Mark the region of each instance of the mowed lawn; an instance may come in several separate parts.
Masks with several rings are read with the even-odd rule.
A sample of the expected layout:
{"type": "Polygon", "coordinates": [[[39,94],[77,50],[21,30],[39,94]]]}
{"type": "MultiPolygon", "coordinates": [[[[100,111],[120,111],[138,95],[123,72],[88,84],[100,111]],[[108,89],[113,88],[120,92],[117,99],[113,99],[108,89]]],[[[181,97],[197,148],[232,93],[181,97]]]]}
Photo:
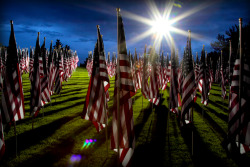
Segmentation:
{"type": "MultiPolygon", "coordinates": [[[[82,119],[80,115],[83,109],[86,93],[88,88],[89,80],[88,74],[86,69],[78,67],[68,82],[63,82],[63,88],[60,95],[52,95],[52,103],[46,104],[44,108],[34,120],[34,129],[32,129],[32,119],[29,114],[30,92],[30,82],[27,74],[22,75],[26,112],[25,119],[21,120],[16,123],[17,137],[17,157],[16,154],[16,139],[14,131],[14,126],[12,126],[8,133],[4,133],[6,148],[5,155],[1,161],[0,166],[102,166],[117,166],[117,154],[113,151],[107,148],[105,129],[98,134],[93,124],[89,121],[82,119]],[[83,144],[88,139],[97,140],[87,147],[83,144]]],[[[213,165],[220,166],[243,166],[250,161],[250,153],[236,158],[226,152],[225,138],[227,138],[228,120],[228,97],[224,102],[221,98],[221,89],[218,84],[213,84],[210,93],[208,106],[203,106],[200,102],[200,93],[193,109],[194,113],[194,127],[189,127],[181,128],[178,122],[179,118],[174,114],[168,112],[169,100],[169,95],[168,90],[163,91],[161,101],[159,106],[153,106],[146,99],[142,98],[140,89],[133,98],[134,124],[136,139],[136,145],[131,166],[209,166],[213,165]],[[192,130],[194,138],[193,156],[192,154],[192,130]]],[[[111,85],[109,92],[110,96],[109,107],[108,142],[108,146],[110,146],[110,140],[114,86],[114,76],[110,81],[111,85]]]]}

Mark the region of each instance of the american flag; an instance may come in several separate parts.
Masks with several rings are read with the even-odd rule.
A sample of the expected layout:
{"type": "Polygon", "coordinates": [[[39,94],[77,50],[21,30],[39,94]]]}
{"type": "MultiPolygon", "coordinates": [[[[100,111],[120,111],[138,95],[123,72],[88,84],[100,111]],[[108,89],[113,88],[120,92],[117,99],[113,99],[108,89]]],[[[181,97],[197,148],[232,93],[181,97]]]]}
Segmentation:
{"type": "Polygon", "coordinates": [[[171,74],[170,79],[171,77],[170,82],[170,98],[169,96],[170,103],[170,107],[169,105],[170,111],[172,111],[174,113],[178,114],[178,94],[177,96],[178,91],[178,87],[177,74],[178,76],[177,72],[175,60],[175,52],[173,47],[172,45],[171,52],[171,74]]]}
{"type": "Polygon", "coordinates": [[[196,60],[194,72],[195,72],[195,81],[196,85],[198,85],[199,79],[199,63],[198,54],[196,51],[196,60]]]}
{"type": "Polygon", "coordinates": [[[45,39],[44,37],[44,42],[41,48],[42,63],[43,65],[41,70],[43,71],[43,76],[41,76],[41,104],[42,106],[49,102],[50,102],[50,92],[49,88],[48,75],[46,59],[47,55],[46,57],[45,39]]]}
{"type": "Polygon", "coordinates": [[[132,101],[132,97],[135,93],[133,85],[131,71],[129,63],[129,58],[127,54],[126,44],[125,37],[124,29],[120,13],[118,13],[118,61],[118,66],[116,70],[115,85],[114,95],[113,112],[112,124],[111,139],[111,147],[114,151],[118,151],[120,160],[123,166],[129,166],[131,158],[133,154],[135,146],[135,140],[133,114],[132,101]],[[117,108],[117,100],[119,97],[119,114],[117,108]],[[119,152],[117,149],[119,144],[119,152]],[[119,80],[117,79],[120,75],[119,80]]]}
{"type": "Polygon", "coordinates": [[[170,67],[168,70],[169,62],[168,53],[167,56],[165,58],[165,64],[164,62],[165,66],[164,69],[163,84],[162,90],[165,90],[167,88],[167,84],[170,80],[170,76],[171,66],[170,67]]]}
{"type": "Polygon", "coordinates": [[[150,102],[154,103],[155,105],[159,105],[160,100],[159,91],[158,76],[159,74],[157,70],[156,63],[156,54],[154,48],[152,48],[150,52],[151,63],[152,67],[150,75],[150,79],[149,92],[150,102]]]}
{"type": "Polygon", "coordinates": [[[33,75],[32,77],[33,71],[34,57],[34,53],[32,48],[30,46],[30,53],[29,66],[29,78],[31,82],[33,79],[33,75]]]}
{"type": "Polygon", "coordinates": [[[90,77],[92,72],[93,64],[92,51],[90,51],[89,54],[87,62],[86,68],[88,72],[88,76],[90,77]]]}
{"type": "Polygon", "coordinates": [[[171,61],[172,60],[168,61],[168,53],[167,55],[167,72],[166,76],[167,78],[167,82],[171,82],[170,81],[171,76],[170,78],[171,75],[171,61]]]}
{"type": "Polygon", "coordinates": [[[49,81],[48,86],[50,94],[51,95],[53,94],[55,79],[56,72],[56,68],[54,62],[54,53],[55,53],[52,48],[52,42],[51,40],[50,50],[48,58],[48,78],[49,76],[48,81],[49,81]]]}
{"type": "Polygon", "coordinates": [[[68,52],[66,48],[65,48],[64,52],[63,56],[64,54],[63,61],[63,65],[64,69],[63,67],[64,72],[63,77],[63,81],[66,81],[67,83],[69,76],[69,61],[68,52]]]}
{"type": "Polygon", "coordinates": [[[194,69],[195,77],[195,83],[196,87],[195,85],[194,96],[194,104],[196,102],[197,98],[197,87],[199,90],[199,85],[198,87],[199,81],[199,74],[200,68],[199,63],[198,54],[196,51],[196,60],[194,69]]]}
{"type": "Polygon", "coordinates": [[[207,67],[205,61],[205,54],[204,45],[202,50],[201,57],[200,65],[199,78],[199,89],[201,93],[201,103],[205,104],[203,105],[208,105],[208,100],[209,86],[208,77],[210,76],[207,76],[207,67]]]}
{"type": "Polygon", "coordinates": [[[61,48],[60,47],[57,51],[56,62],[56,72],[54,92],[57,94],[60,94],[61,88],[62,90],[63,74],[63,60],[61,48]]]}
{"type": "Polygon", "coordinates": [[[191,108],[193,104],[193,95],[195,88],[195,76],[194,72],[192,59],[191,44],[191,33],[189,30],[189,35],[186,48],[186,55],[184,55],[183,59],[183,63],[182,74],[184,79],[182,87],[182,100],[181,119],[181,124],[184,125],[189,123],[193,121],[192,118],[191,108]]]}
{"type": "Polygon", "coordinates": [[[28,73],[29,71],[29,62],[28,49],[26,49],[26,66],[25,73],[28,73]]]}
{"type": "Polygon", "coordinates": [[[82,115],[82,118],[88,120],[92,121],[96,128],[98,132],[104,128],[107,123],[107,106],[108,108],[106,94],[108,91],[109,86],[110,88],[109,80],[106,63],[105,61],[104,48],[103,41],[101,36],[99,26],[97,29],[98,34],[98,38],[97,42],[95,46],[93,65],[93,68],[89,84],[88,90],[84,107],[82,115]],[[106,82],[107,84],[104,83],[106,82]]]}
{"type": "Polygon", "coordinates": [[[142,92],[143,96],[147,99],[149,99],[149,91],[148,80],[149,76],[148,69],[148,59],[146,53],[146,49],[147,45],[145,45],[144,56],[143,67],[142,82],[142,92]]]}
{"type": "Polygon", "coordinates": [[[138,68],[139,67],[139,63],[137,57],[137,53],[135,49],[134,61],[133,68],[134,73],[133,71],[133,79],[135,90],[136,93],[138,89],[141,89],[141,76],[140,72],[138,68]]]}
{"type": "Polygon", "coordinates": [[[213,73],[213,69],[211,68],[209,68],[209,77],[210,75],[209,80],[209,88],[211,91],[212,84],[214,81],[213,73]]]}
{"type": "Polygon", "coordinates": [[[12,123],[10,122],[17,121],[24,118],[25,113],[24,104],[24,100],[22,84],[21,76],[19,70],[20,68],[18,62],[16,42],[14,32],[13,21],[11,21],[11,32],[9,42],[9,46],[7,51],[8,55],[6,62],[6,71],[4,77],[2,95],[2,116],[3,124],[12,123]]]}
{"type": "Polygon", "coordinates": [[[240,63],[240,59],[236,59],[234,67],[233,74],[231,78],[231,94],[229,104],[229,114],[228,133],[229,143],[228,147],[230,151],[232,146],[233,145],[237,144],[239,148],[239,140],[240,142],[240,153],[242,154],[247,152],[250,151],[250,117],[249,113],[250,103],[249,99],[250,95],[250,65],[249,67],[250,61],[246,61],[248,62],[240,63]],[[241,108],[241,112],[239,109],[239,80],[240,68],[240,64],[244,65],[242,66],[243,69],[241,73],[243,75],[242,78],[243,83],[242,84],[243,88],[242,89],[241,108]]]}
{"type": "Polygon", "coordinates": [[[162,50],[161,58],[160,58],[159,73],[160,85],[160,87],[163,91],[164,84],[164,80],[165,82],[164,77],[165,79],[164,72],[165,67],[164,60],[163,52],[162,50]]]}
{"type": "Polygon", "coordinates": [[[223,72],[223,65],[221,65],[221,71],[220,69],[221,77],[221,89],[222,97],[225,101],[226,94],[226,90],[225,79],[223,72]]]}
{"type": "Polygon", "coordinates": [[[217,62],[216,70],[215,77],[215,82],[218,83],[219,83],[221,75],[220,77],[220,57],[217,62]]]}
{"type": "Polygon", "coordinates": [[[112,73],[111,75],[112,65],[111,67],[112,64],[110,60],[110,52],[108,52],[108,56],[106,64],[107,66],[107,70],[110,77],[111,77],[112,73]]]}
{"type": "Polygon", "coordinates": [[[1,51],[2,53],[2,48],[0,48],[0,92],[2,90],[3,84],[3,77],[2,79],[3,75],[3,70],[4,72],[3,68],[2,57],[1,51]]]}
{"type": "Polygon", "coordinates": [[[111,72],[111,78],[116,75],[116,68],[117,62],[116,64],[117,59],[116,61],[116,55],[114,51],[113,53],[112,62],[111,69],[112,67],[111,72]]]}
{"type": "Polygon", "coordinates": [[[30,108],[30,115],[33,117],[37,116],[38,112],[39,113],[41,106],[41,83],[40,74],[42,74],[40,65],[42,64],[41,58],[41,54],[39,38],[39,31],[38,33],[34,57],[33,71],[32,74],[33,77],[31,81],[31,91],[30,108]]]}
{"type": "Polygon", "coordinates": [[[3,156],[5,151],[5,149],[4,134],[2,120],[1,111],[1,107],[0,110],[0,132],[1,130],[0,136],[1,134],[0,139],[0,161],[3,156]]]}

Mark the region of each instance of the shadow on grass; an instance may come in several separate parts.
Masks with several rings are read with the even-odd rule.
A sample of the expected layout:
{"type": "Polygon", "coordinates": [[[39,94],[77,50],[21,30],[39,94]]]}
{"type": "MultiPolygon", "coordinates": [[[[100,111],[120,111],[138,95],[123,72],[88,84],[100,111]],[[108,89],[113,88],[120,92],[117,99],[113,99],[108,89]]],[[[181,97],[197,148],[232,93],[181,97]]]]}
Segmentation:
{"type": "Polygon", "coordinates": [[[226,103],[224,103],[224,105],[222,105],[223,103],[220,101],[215,101],[215,102],[211,100],[208,102],[213,105],[219,109],[224,111],[225,113],[227,109],[224,108],[224,106],[227,107],[226,103]]]}
{"type": "MultiPolygon", "coordinates": [[[[205,110],[203,113],[204,118],[208,121],[211,126],[215,130],[220,134],[221,138],[223,138],[223,139],[227,137],[227,135],[225,131],[215,122],[217,121],[213,121],[215,120],[210,116],[209,115],[205,110]]],[[[206,109],[215,114],[221,119],[224,121],[228,121],[224,119],[228,119],[227,118],[224,114],[222,118],[222,115],[218,113],[214,110],[210,108],[205,107],[207,108],[206,109]]],[[[200,115],[202,115],[202,108],[196,103],[195,102],[194,107],[199,114],[200,115]]]]}
{"type": "Polygon", "coordinates": [[[222,114],[223,113],[218,113],[217,111],[213,109],[208,107],[209,106],[205,106],[206,110],[207,110],[214,114],[219,118],[225,122],[228,122],[228,115],[222,114]]]}
{"type": "Polygon", "coordinates": [[[66,156],[67,155],[72,154],[72,150],[74,146],[75,142],[75,138],[74,137],[91,127],[91,124],[93,124],[89,121],[86,126],[82,126],[76,130],[70,132],[67,136],[68,137],[63,137],[60,141],[55,144],[50,145],[52,146],[47,147],[38,155],[34,156],[31,158],[27,160],[23,161],[23,163],[19,165],[22,166],[53,166],[54,163],[59,161],[61,158],[66,156]]]}
{"type": "Polygon", "coordinates": [[[194,166],[206,166],[210,167],[215,165],[216,164],[218,166],[225,166],[224,162],[225,161],[221,159],[212,152],[211,151],[203,140],[196,128],[190,125],[183,127],[181,129],[182,138],[183,137],[185,141],[188,146],[191,155],[192,145],[192,128],[193,130],[193,136],[194,136],[193,140],[194,146],[193,145],[194,154],[192,158],[193,160],[194,166]]]}
{"type": "Polygon", "coordinates": [[[162,100],[159,105],[160,106],[155,106],[155,113],[152,113],[152,120],[148,120],[148,117],[151,113],[151,103],[149,106],[144,114],[145,114],[144,118],[141,119],[141,124],[139,124],[136,130],[136,135],[139,135],[139,129],[141,130],[144,123],[145,125],[146,121],[153,121],[151,122],[150,123],[149,130],[151,130],[151,135],[147,134],[147,142],[138,145],[135,149],[134,156],[133,154],[132,165],[130,166],[162,166],[165,162],[166,157],[165,156],[166,137],[167,121],[167,110],[166,106],[162,105],[161,104],[164,99],[162,99],[162,100]]]}
{"type": "MultiPolygon", "coordinates": [[[[44,117],[45,117],[59,112],[65,110],[75,107],[79,105],[81,105],[84,103],[82,102],[79,102],[75,103],[75,104],[60,108],[54,110],[46,111],[45,110],[44,117]]],[[[31,122],[32,118],[33,117],[29,117],[18,121],[17,124],[21,124],[29,122],[31,122]]],[[[42,111],[43,110],[41,110],[35,119],[37,118],[41,118],[43,116],[42,111]]],[[[26,113],[29,113],[30,110],[26,110],[26,113]]],[[[49,105],[46,106],[49,107],[49,105]]],[[[46,110],[46,109],[47,108],[43,109],[46,110]]]]}
{"type": "MultiPolygon", "coordinates": [[[[216,101],[214,102],[220,104],[220,105],[225,107],[228,108],[228,102],[227,104],[224,100],[224,102],[220,101],[216,101]]],[[[225,100],[227,100],[226,98],[225,100]]]]}
{"type": "MultiPolygon", "coordinates": [[[[57,130],[63,125],[70,121],[76,117],[80,115],[78,114],[76,114],[72,116],[66,116],[62,118],[56,120],[52,122],[45,125],[41,126],[37,128],[31,129],[32,125],[30,125],[30,130],[25,131],[24,133],[18,134],[17,139],[17,147],[18,153],[19,155],[21,151],[27,149],[32,146],[38,144],[43,140],[54,134],[56,130],[57,130]]],[[[13,158],[14,158],[15,154],[15,143],[16,139],[14,135],[13,137],[12,137],[5,141],[6,143],[6,147],[8,147],[4,155],[6,159],[13,158]]],[[[34,127],[36,126],[34,122],[34,127]]],[[[18,127],[17,129],[17,134],[18,132],[18,127]]],[[[85,129],[87,128],[86,126],[85,129]]]]}

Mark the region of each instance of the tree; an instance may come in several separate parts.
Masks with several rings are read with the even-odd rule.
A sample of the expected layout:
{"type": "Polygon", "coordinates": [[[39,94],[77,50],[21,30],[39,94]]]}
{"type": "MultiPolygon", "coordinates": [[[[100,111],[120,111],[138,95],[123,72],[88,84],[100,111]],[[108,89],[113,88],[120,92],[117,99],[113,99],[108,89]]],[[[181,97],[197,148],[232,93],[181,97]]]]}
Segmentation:
{"type": "Polygon", "coordinates": [[[58,40],[57,38],[56,43],[53,47],[55,50],[55,48],[59,48],[59,46],[60,44],[62,49],[63,45],[59,39],[58,40]]]}
{"type": "MultiPolygon", "coordinates": [[[[211,47],[215,50],[207,55],[211,58],[214,63],[213,66],[215,69],[215,65],[217,61],[221,54],[221,49],[223,52],[223,59],[224,67],[228,66],[229,54],[229,40],[231,40],[232,48],[232,60],[231,64],[236,58],[236,56],[238,52],[239,32],[239,27],[238,25],[234,25],[227,30],[225,31],[225,35],[223,34],[218,34],[217,39],[218,40],[212,43],[211,42],[211,47]]],[[[250,22],[248,22],[248,23],[242,26],[242,42],[243,50],[248,53],[249,53],[249,48],[250,40],[249,35],[250,37],[250,22]]]]}
{"type": "Polygon", "coordinates": [[[70,50],[70,46],[69,45],[65,45],[65,49],[68,50],[70,50]]]}

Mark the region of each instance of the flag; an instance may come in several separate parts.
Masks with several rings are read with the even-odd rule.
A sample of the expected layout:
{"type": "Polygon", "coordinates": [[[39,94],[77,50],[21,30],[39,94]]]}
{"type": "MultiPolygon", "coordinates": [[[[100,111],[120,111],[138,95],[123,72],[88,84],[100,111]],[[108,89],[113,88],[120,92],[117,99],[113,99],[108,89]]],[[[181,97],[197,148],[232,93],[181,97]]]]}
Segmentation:
{"type": "Polygon", "coordinates": [[[88,120],[92,121],[96,128],[98,132],[103,129],[106,125],[108,120],[107,119],[107,99],[106,95],[110,86],[106,63],[105,61],[104,48],[103,41],[100,32],[99,25],[97,28],[98,35],[98,39],[97,42],[95,46],[93,62],[93,67],[91,76],[87,93],[84,107],[82,115],[82,118],[88,120]]]}
{"type": "Polygon", "coordinates": [[[57,51],[56,60],[55,64],[56,68],[55,80],[54,91],[56,94],[60,94],[61,89],[62,89],[63,73],[63,63],[62,59],[63,60],[60,46],[57,51]]]}
{"type": "Polygon", "coordinates": [[[5,151],[5,149],[4,134],[2,120],[1,111],[1,107],[0,110],[0,129],[1,133],[0,136],[1,134],[0,139],[0,161],[3,156],[5,151]]]}
{"type": "Polygon", "coordinates": [[[250,92],[250,73],[249,60],[248,63],[244,62],[242,74],[243,76],[243,85],[242,83],[243,87],[242,89],[243,95],[241,99],[241,112],[239,109],[239,83],[240,63],[240,59],[236,59],[233,72],[231,84],[231,93],[229,105],[229,113],[228,134],[229,142],[228,149],[230,150],[232,146],[232,144],[237,144],[239,147],[239,141],[240,143],[240,152],[241,154],[245,153],[250,150],[250,117],[249,107],[250,100],[249,102],[250,92]],[[240,138],[239,136],[240,133],[240,138]]]}
{"type": "Polygon", "coordinates": [[[222,97],[225,101],[226,93],[226,89],[225,80],[226,78],[224,76],[223,67],[223,63],[222,50],[221,53],[221,66],[220,70],[221,78],[221,89],[222,97]]]}
{"type": "Polygon", "coordinates": [[[92,51],[90,51],[88,57],[86,68],[88,72],[88,76],[90,77],[92,72],[93,64],[92,51]]]}
{"type": "Polygon", "coordinates": [[[149,79],[148,66],[148,59],[146,53],[146,49],[147,45],[145,45],[144,55],[143,66],[142,82],[142,88],[141,90],[143,95],[146,99],[150,99],[149,94],[148,77],[149,79]]]}
{"type": "Polygon", "coordinates": [[[177,92],[178,94],[178,89],[177,72],[175,60],[175,55],[174,46],[172,46],[171,51],[171,70],[170,79],[171,77],[170,82],[170,98],[169,96],[170,103],[170,107],[169,105],[170,111],[172,111],[174,113],[179,114],[178,111],[178,97],[177,92]]]}
{"type": "Polygon", "coordinates": [[[194,72],[192,59],[191,42],[191,31],[189,31],[189,35],[186,48],[186,55],[184,55],[183,60],[183,69],[182,74],[184,79],[182,87],[182,100],[181,119],[181,124],[183,125],[188,124],[193,121],[192,118],[191,108],[193,104],[193,95],[195,88],[195,76],[194,72]]]}
{"type": "Polygon", "coordinates": [[[21,75],[19,71],[20,68],[18,62],[18,56],[17,52],[16,41],[14,32],[13,21],[11,21],[11,32],[9,42],[9,46],[7,50],[8,56],[7,55],[6,66],[6,72],[4,76],[2,95],[2,118],[3,124],[12,123],[13,121],[17,121],[24,118],[25,113],[24,104],[24,100],[22,84],[21,75]]]}
{"type": "Polygon", "coordinates": [[[32,117],[36,117],[40,110],[41,106],[41,82],[40,75],[42,75],[41,69],[40,65],[42,64],[41,57],[41,52],[39,39],[39,35],[40,33],[38,32],[34,57],[33,70],[33,75],[32,73],[33,78],[31,82],[31,91],[30,108],[30,113],[32,117]],[[40,61],[39,59],[40,56],[40,61]]]}
{"type": "Polygon", "coordinates": [[[137,92],[137,90],[141,88],[141,81],[140,72],[138,68],[139,67],[138,63],[139,64],[137,57],[137,53],[135,48],[134,62],[133,69],[134,73],[133,71],[133,81],[135,89],[135,92],[137,92]]]}
{"type": "Polygon", "coordinates": [[[150,79],[149,92],[150,102],[154,103],[155,105],[159,105],[160,100],[159,91],[159,86],[158,82],[159,84],[158,77],[159,73],[158,73],[156,65],[156,54],[154,49],[153,47],[150,51],[151,61],[152,69],[151,67],[150,79]]]}
{"type": "Polygon", "coordinates": [[[201,93],[201,103],[205,104],[203,105],[208,105],[208,93],[209,89],[207,71],[207,67],[205,61],[205,54],[204,45],[202,50],[200,63],[199,80],[199,89],[201,93]]]}
{"type": "Polygon", "coordinates": [[[48,84],[50,95],[54,94],[53,93],[55,80],[56,71],[56,68],[54,62],[55,62],[54,60],[54,56],[55,52],[53,52],[52,46],[52,42],[51,40],[50,50],[48,60],[48,68],[49,66],[48,70],[49,80],[48,78],[49,83],[48,84]]]}
{"type": "Polygon", "coordinates": [[[33,79],[33,71],[34,57],[33,49],[30,47],[30,53],[29,66],[29,78],[31,82],[33,79]]]}
{"type": "Polygon", "coordinates": [[[231,86],[230,90],[231,94],[229,104],[229,112],[228,133],[228,137],[229,141],[228,148],[229,150],[233,149],[236,144],[239,149],[241,155],[249,151],[250,151],[250,114],[249,110],[250,106],[250,65],[249,50],[247,50],[247,46],[245,46],[244,51],[241,47],[241,43],[243,43],[241,37],[242,21],[240,17],[239,22],[240,22],[239,27],[239,46],[238,51],[239,55],[239,59],[236,59],[234,67],[233,74],[231,78],[231,86]]]}
{"type": "Polygon", "coordinates": [[[41,48],[42,63],[43,65],[41,70],[43,71],[43,76],[41,76],[41,104],[42,106],[49,102],[50,102],[50,93],[49,88],[48,75],[46,59],[47,55],[46,57],[45,39],[44,37],[44,42],[41,48]]]}
{"type": "Polygon", "coordinates": [[[133,85],[131,71],[129,63],[129,58],[127,54],[124,27],[123,28],[122,18],[119,12],[118,13],[118,60],[117,60],[119,64],[116,69],[115,84],[114,96],[113,111],[112,125],[111,136],[111,147],[114,151],[118,151],[117,149],[119,144],[119,150],[120,156],[119,154],[120,161],[123,166],[129,166],[131,158],[133,154],[135,146],[135,140],[133,114],[132,101],[132,97],[135,93],[133,85]],[[119,111],[117,111],[117,100],[119,97],[119,111]],[[120,117],[118,119],[118,113],[120,117]],[[120,76],[119,81],[118,76],[120,76]]]}
{"type": "Polygon", "coordinates": [[[111,75],[111,79],[114,75],[115,77],[116,71],[116,60],[117,62],[115,52],[113,52],[112,63],[111,68],[112,66],[112,68],[111,72],[112,70],[111,75]]]}
{"type": "Polygon", "coordinates": [[[0,48],[0,92],[2,90],[3,84],[3,77],[2,79],[3,75],[3,70],[4,72],[3,68],[2,55],[2,48],[0,48]]]}

